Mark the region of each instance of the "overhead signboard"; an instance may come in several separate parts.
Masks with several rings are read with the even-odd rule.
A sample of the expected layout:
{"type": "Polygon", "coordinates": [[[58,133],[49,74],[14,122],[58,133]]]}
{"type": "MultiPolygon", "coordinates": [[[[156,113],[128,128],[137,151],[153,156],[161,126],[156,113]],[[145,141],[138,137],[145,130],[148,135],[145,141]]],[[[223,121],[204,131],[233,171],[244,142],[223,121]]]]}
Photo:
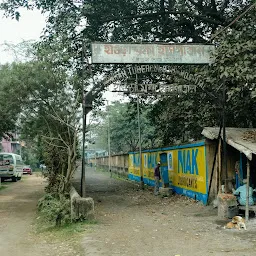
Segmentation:
{"type": "Polygon", "coordinates": [[[191,85],[187,84],[182,85],[172,84],[136,84],[130,83],[132,84],[126,84],[122,83],[120,84],[115,84],[113,89],[112,92],[121,92],[131,94],[159,94],[163,94],[165,95],[171,93],[183,93],[196,92],[196,85],[191,85]]]}
{"type": "Polygon", "coordinates": [[[168,65],[158,65],[154,64],[152,65],[138,65],[130,66],[120,69],[113,73],[107,76],[102,82],[103,83],[105,87],[117,82],[127,80],[128,77],[136,74],[153,73],[163,73],[167,74],[166,79],[168,80],[172,80],[172,76],[175,75],[180,77],[189,82],[202,88],[204,85],[203,81],[195,74],[191,74],[185,70],[183,70],[180,66],[168,65]]]}
{"type": "Polygon", "coordinates": [[[207,64],[211,63],[210,56],[211,51],[214,51],[215,45],[191,44],[147,44],[128,44],[122,43],[118,44],[106,43],[92,43],[92,63],[111,64],[178,64],[207,64]]]}

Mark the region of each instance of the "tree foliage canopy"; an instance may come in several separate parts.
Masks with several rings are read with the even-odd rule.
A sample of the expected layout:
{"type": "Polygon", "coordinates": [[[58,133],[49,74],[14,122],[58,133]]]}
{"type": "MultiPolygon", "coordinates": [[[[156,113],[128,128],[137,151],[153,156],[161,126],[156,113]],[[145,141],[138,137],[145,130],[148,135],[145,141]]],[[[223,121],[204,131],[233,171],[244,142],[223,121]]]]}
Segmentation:
{"type": "MultiPolygon", "coordinates": [[[[249,0],[244,1],[240,0],[231,1],[227,0],[196,1],[192,0],[150,0],[146,1],[122,0],[105,0],[99,1],[91,0],[85,1],[80,7],[72,1],[41,0],[28,2],[19,0],[10,0],[0,6],[12,17],[19,18],[18,7],[37,8],[48,13],[48,20],[44,36],[39,45],[40,53],[51,51],[50,60],[60,70],[73,74],[74,89],[81,88],[81,81],[88,82],[88,75],[96,77],[103,76],[109,67],[101,65],[92,66],[92,72],[81,79],[83,69],[88,67],[88,59],[82,59],[83,45],[86,55],[90,56],[90,43],[94,41],[115,42],[131,42],[202,43],[209,42],[213,34],[226,26],[254,2],[249,0]],[[53,54],[56,49],[57,54],[53,54]]],[[[167,145],[183,139],[200,139],[202,127],[219,125],[223,96],[222,88],[225,82],[227,90],[227,125],[239,127],[255,126],[255,73],[255,7],[214,39],[214,43],[217,47],[213,57],[214,63],[209,66],[184,66],[184,70],[200,78],[204,83],[204,88],[198,88],[196,93],[167,96],[151,101],[144,101],[148,106],[145,111],[148,115],[149,127],[153,128],[163,145],[167,145]]],[[[120,139],[115,144],[117,151],[123,138],[127,137],[123,143],[129,144],[129,140],[133,138],[130,132],[135,130],[132,126],[135,112],[126,106],[118,106],[123,111],[121,116],[116,115],[114,123],[119,123],[120,127],[113,128],[116,137],[120,139]]],[[[168,82],[164,76],[148,74],[149,76],[139,76],[140,83],[144,80],[168,82]]],[[[173,76],[171,82],[182,84],[189,82],[178,76],[173,76]]],[[[129,145],[136,148],[136,139],[129,145]]],[[[120,66],[112,65],[112,69],[120,66]]],[[[42,59],[46,58],[42,53],[42,59]]]]}
{"type": "MultiPolygon", "coordinates": [[[[133,151],[139,150],[139,142],[138,119],[138,115],[137,102],[136,100],[129,103],[125,103],[115,102],[106,109],[107,110],[98,111],[95,114],[101,119],[100,124],[96,126],[93,130],[97,137],[96,146],[108,150],[108,132],[110,132],[110,140],[111,152],[114,153],[133,151]]],[[[158,135],[154,127],[150,124],[150,120],[148,116],[150,114],[150,110],[149,106],[145,105],[141,99],[139,99],[140,123],[142,148],[149,148],[156,147],[160,145],[160,143],[158,139],[158,135]]]]}
{"type": "Polygon", "coordinates": [[[21,134],[21,138],[37,146],[39,150],[38,161],[44,161],[48,168],[49,188],[62,193],[68,188],[71,176],[76,167],[78,139],[78,133],[80,132],[81,100],[81,90],[77,89],[77,80],[72,76],[68,74],[66,69],[61,66],[49,61],[49,58],[54,59],[54,57],[49,50],[48,55],[38,52],[33,61],[22,63],[15,63],[8,65],[0,66],[0,95],[1,113],[2,111],[0,130],[2,134],[15,131],[21,134]]]}
{"type": "MultiPolygon", "coordinates": [[[[248,5],[252,1],[248,1],[237,0],[233,1],[225,0],[198,1],[190,0],[150,0],[146,1],[142,0],[138,1],[130,0],[104,0],[98,1],[92,0],[84,1],[81,5],[77,5],[75,1],[69,1],[63,0],[59,1],[53,0],[26,1],[18,0],[10,0],[1,5],[4,10],[13,17],[20,18],[18,7],[22,6],[29,9],[36,8],[40,9],[44,12],[49,12],[48,26],[46,31],[60,33],[65,29],[67,38],[72,40],[72,37],[76,37],[75,28],[83,22],[87,26],[82,31],[84,39],[100,41],[136,41],[140,40],[150,42],[155,41],[178,42],[186,42],[190,41],[197,42],[206,42],[209,37],[220,25],[224,26],[228,24],[236,13],[248,5]]],[[[46,34],[51,38],[52,34],[46,34]]]]}

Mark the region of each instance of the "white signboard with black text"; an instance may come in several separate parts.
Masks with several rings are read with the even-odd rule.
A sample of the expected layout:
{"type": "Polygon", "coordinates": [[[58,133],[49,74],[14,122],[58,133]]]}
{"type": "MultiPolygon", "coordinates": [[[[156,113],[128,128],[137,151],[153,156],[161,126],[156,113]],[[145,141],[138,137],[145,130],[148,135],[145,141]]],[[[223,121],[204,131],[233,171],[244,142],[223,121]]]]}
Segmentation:
{"type": "Polygon", "coordinates": [[[214,50],[215,46],[214,45],[192,44],[151,44],[147,43],[141,44],[132,44],[122,43],[118,44],[110,43],[92,43],[92,63],[98,63],[127,64],[131,63],[136,64],[146,64],[150,63],[155,64],[208,64],[211,62],[210,57],[210,52],[214,50]]]}

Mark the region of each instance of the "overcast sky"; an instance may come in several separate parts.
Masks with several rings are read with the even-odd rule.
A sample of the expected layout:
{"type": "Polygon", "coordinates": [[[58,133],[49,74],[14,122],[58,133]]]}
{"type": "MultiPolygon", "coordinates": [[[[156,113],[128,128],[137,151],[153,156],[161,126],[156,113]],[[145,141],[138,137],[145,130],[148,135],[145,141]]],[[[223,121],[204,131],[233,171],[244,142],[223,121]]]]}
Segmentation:
{"type": "MultiPolygon", "coordinates": [[[[20,10],[21,15],[20,20],[16,21],[15,19],[7,18],[3,16],[4,13],[0,11],[0,64],[4,64],[8,62],[14,62],[15,58],[14,54],[10,51],[6,51],[6,46],[2,45],[4,42],[15,44],[19,43],[25,40],[39,40],[41,34],[46,24],[45,19],[46,21],[46,16],[43,16],[38,10],[28,11],[24,9],[20,10]]],[[[107,91],[104,96],[111,101],[115,100],[119,100],[123,98],[122,96],[107,91]]],[[[2,0],[0,0],[1,4],[2,0]]]]}
{"type": "Polygon", "coordinates": [[[24,9],[21,9],[21,16],[19,21],[10,18],[6,18],[3,16],[3,12],[0,11],[0,63],[2,64],[7,62],[11,62],[15,59],[11,52],[6,51],[6,47],[2,45],[4,42],[16,44],[21,42],[25,40],[39,40],[40,36],[45,25],[45,17],[38,10],[28,11],[24,9]]]}

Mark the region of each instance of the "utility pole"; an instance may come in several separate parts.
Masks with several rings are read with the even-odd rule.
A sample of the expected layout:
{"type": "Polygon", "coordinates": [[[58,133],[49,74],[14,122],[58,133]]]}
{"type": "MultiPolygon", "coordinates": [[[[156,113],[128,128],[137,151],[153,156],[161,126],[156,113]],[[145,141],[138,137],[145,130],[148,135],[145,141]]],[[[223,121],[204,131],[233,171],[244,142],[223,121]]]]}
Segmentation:
{"type": "Polygon", "coordinates": [[[247,160],[247,177],[246,192],[246,205],[245,216],[245,220],[248,221],[249,219],[249,196],[250,180],[250,162],[248,158],[247,160]]]}
{"type": "MultiPolygon", "coordinates": [[[[80,192],[82,197],[85,197],[86,192],[85,183],[85,142],[86,126],[86,122],[87,114],[91,111],[92,107],[92,91],[87,92],[85,91],[84,78],[85,80],[84,73],[84,68],[82,68],[82,113],[83,117],[82,118],[83,122],[82,129],[83,136],[82,141],[82,162],[81,179],[80,184],[81,182],[81,190],[80,192]]],[[[83,43],[82,50],[82,65],[85,65],[84,61],[85,59],[85,54],[84,45],[83,43]]]]}
{"type": "Polygon", "coordinates": [[[108,161],[109,167],[110,177],[112,178],[111,163],[111,151],[110,144],[111,146],[110,141],[110,120],[109,105],[109,101],[107,101],[108,113],[108,161]]]}
{"type": "Polygon", "coordinates": [[[226,84],[224,79],[223,86],[223,115],[222,119],[223,137],[223,165],[225,176],[225,191],[227,194],[228,190],[228,178],[227,161],[227,151],[226,134],[226,84]]]}
{"type": "Polygon", "coordinates": [[[92,94],[90,90],[89,92],[83,91],[83,133],[82,152],[82,164],[81,183],[81,196],[84,197],[85,197],[86,190],[85,187],[85,141],[86,127],[86,123],[87,115],[92,109],[92,94]]]}
{"type": "MultiPolygon", "coordinates": [[[[144,189],[143,171],[142,164],[142,155],[141,138],[141,132],[140,117],[140,113],[139,98],[139,94],[137,94],[137,111],[138,127],[139,144],[139,154],[140,162],[139,160],[140,166],[140,179],[141,179],[140,181],[141,189],[144,189]]],[[[138,78],[136,73],[136,86],[138,89],[138,78]]]]}
{"type": "Polygon", "coordinates": [[[85,197],[85,164],[85,141],[86,125],[85,102],[85,94],[83,89],[83,101],[82,105],[83,111],[82,110],[83,120],[82,131],[83,135],[82,142],[82,162],[81,179],[81,196],[84,197],[85,197]]]}
{"type": "MultiPolygon", "coordinates": [[[[96,170],[96,159],[97,161],[96,152],[96,147],[94,150],[95,154],[94,155],[94,162],[95,160],[94,166],[95,172],[96,170]]],[[[95,146],[94,145],[94,147],[95,147],[95,146]]]]}
{"type": "MultiPolygon", "coordinates": [[[[81,192],[80,190],[81,197],[85,197],[85,142],[86,124],[86,119],[85,102],[84,77],[84,67],[82,67],[82,123],[83,121],[82,127],[82,131],[83,135],[82,140],[82,163],[81,178],[81,182],[80,180],[81,186],[81,192]]],[[[82,65],[84,65],[84,53],[84,45],[82,45],[82,65]]]]}

